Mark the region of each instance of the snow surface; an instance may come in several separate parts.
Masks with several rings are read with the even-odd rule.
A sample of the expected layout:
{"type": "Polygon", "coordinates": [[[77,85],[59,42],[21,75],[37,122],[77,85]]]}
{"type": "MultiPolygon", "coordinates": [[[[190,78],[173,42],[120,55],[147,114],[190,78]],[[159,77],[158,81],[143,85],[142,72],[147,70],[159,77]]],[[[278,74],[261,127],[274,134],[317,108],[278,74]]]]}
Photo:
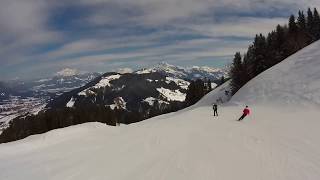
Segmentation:
{"type": "Polygon", "coordinates": [[[178,78],[168,77],[166,77],[166,83],[170,84],[168,83],[173,82],[179,86],[184,89],[188,89],[188,87],[190,84],[189,82],[178,78]]]}
{"type": "Polygon", "coordinates": [[[111,85],[110,81],[115,80],[120,78],[122,76],[119,74],[115,74],[117,75],[112,75],[104,77],[96,84],[94,86],[84,90],[78,93],[79,96],[86,96],[88,92],[90,94],[94,94],[96,93],[90,90],[91,88],[95,89],[99,89],[99,88],[108,86],[111,87],[111,85]]]}
{"type": "Polygon", "coordinates": [[[141,69],[143,70],[139,70],[134,73],[138,74],[146,74],[154,72],[153,69],[141,69]]]}
{"type": "Polygon", "coordinates": [[[161,95],[169,101],[179,101],[183,102],[185,100],[186,96],[186,94],[181,92],[178,90],[174,90],[174,91],[172,90],[161,87],[162,88],[157,88],[157,91],[160,92],[161,95]]]}
{"type": "Polygon", "coordinates": [[[92,87],[97,89],[99,88],[109,86],[109,87],[111,86],[110,81],[115,80],[120,78],[122,76],[119,74],[115,74],[117,75],[112,75],[105,77],[102,78],[99,83],[98,83],[94,86],[92,87]]]}
{"type": "Polygon", "coordinates": [[[269,104],[273,106],[276,104],[282,106],[315,106],[320,107],[320,50],[320,41],[318,41],[298,52],[276,66],[266,71],[255,78],[247,84],[233,96],[232,103],[239,104],[237,103],[254,104],[269,104]]]}
{"type": "Polygon", "coordinates": [[[319,119],[320,115],[318,103],[320,92],[317,88],[320,83],[319,73],[320,43],[319,41],[252,80],[237,93],[229,102],[218,106],[219,117],[213,117],[211,103],[221,98],[227,101],[229,97],[224,94],[230,87],[228,82],[217,88],[207,95],[199,102],[193,106],[184,110],[160,116],[141,122],[125,126],[112,127],[97,123],[89,123],[52,131],[44,134],[32,136],[19,141],[0,145],[0,179],[13,180],[23,180],[27,179],[40,180],[58,180],[62,179],[75,180],[101,179],[120,180],[185,180],[206,179],[229,180],[316,180],[320,179],[320,123],[319,119]],[[241,122],[236,121],[241,114],[243,106],[239,106],[250,102],[252,114],[241,122]],[[293,97],[296,104],[287,103],[288,97],[293,97]],[[305,82],[306,87],[300,88],[294,84],[305,82]],[[282,99],[286,104],[285,109],[280,106],[282,99]],[[310,101],[306,100],[306,95],[313,97],[310,101]],[[289,80],[278,84],[271,81],[281,82],[281,80],[289,80]],[[280,75],[267,78],[274,73],[280,75]],[[267,88],[265,91],[256,88],[267,88]],[[296,108],[297,104],[303,106],[296,108]],[[302,64],[298,62],[307,62],[302,64]]]}
{"type": "Polygon", "coordinates": [[[68,103],[67,102],[66,107],[73,107],[75,103],[75,99],[72,97],[68,103]]]}
{"type": "Polygon", "coordinates": [[[146,102],[151,106],[153,106],[155,101],[157,100],[159,103],[160,104],[169,104],[171,103],[158,99],[157,99],[153,97],[149,97],[145,99],[142,101],[146,102]]]}

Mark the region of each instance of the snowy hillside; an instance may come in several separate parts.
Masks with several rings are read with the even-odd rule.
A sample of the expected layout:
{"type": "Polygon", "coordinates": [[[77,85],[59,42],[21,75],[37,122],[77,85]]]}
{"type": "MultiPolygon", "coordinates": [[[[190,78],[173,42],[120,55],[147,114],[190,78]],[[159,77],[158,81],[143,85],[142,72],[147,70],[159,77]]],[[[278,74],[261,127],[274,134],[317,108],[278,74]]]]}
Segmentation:
{"type": "Polygon", "coordinates": [[[44,134],[32,136],[20,141],[0,145],[0,179],[12,180],[29,179],[40,180],[44,179],[53,180],[65,179],[76,180],[98,179],[123,180],[159,179],[190,180],[201,179],[242,180],[318,180],[320,176],[320,145],[319,141],[320,113],[317,109],[308,108],[318,104],[320,96],[319,60],[320,54],[320,41],[301,51],[252,80],[244,87],[225,105],[219,107],[219,117],[213,117],[211,103],[221,99],[225,102],[229,99],[224,92],[229,89],[228,83],[214,90],[192,107],[178,112],[160,116],[138,123],[126,126],[112,127],[97,123],[89,123],[49,132],[44,134]],[[249,103],[253,113],[242,122],[236,121],[242,113],[243,106],[235,105],[249,103]],[[279,106],[283,101],[287,105],[285,110],[279,106]],[[305,105],[299,110],[295,106],[301,104],[305,105]]]}
{"type": "Polygon", "coordinates": [[[308,106],[315,106],[320,107],[320,40],[303,49],[285,60],[276,66],[272,67],[249,82],[233,96],[232,103],[261,104],[274,104],[290,106],[299,106],[303,105],[308,106]]]}

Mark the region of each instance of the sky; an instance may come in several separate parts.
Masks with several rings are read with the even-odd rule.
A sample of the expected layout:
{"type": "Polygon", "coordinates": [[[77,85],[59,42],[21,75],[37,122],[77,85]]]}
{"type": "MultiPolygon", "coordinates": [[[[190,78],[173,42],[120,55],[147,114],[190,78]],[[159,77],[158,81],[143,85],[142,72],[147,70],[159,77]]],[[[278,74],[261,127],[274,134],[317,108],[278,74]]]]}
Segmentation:
{"type": "Polygon", "coordinates": [[[305,10],[309,7],[320,7],[319,0],[186,0],[66,0],[62,1],[42,0],[0,0],[0,80],[5,80],[17,78],[35,78],[51,76],[62,69],[67,68],[90,72],[104,72],[127,68],[135,69],[151,66],[162,61],[181,66],[203,66],[222,67],[231,61],[235,52],[245,52],[256,33],[267,33],[274,29],[277,24],[286,24],[289,14],[296,14],[299,9],[305,10]]]}

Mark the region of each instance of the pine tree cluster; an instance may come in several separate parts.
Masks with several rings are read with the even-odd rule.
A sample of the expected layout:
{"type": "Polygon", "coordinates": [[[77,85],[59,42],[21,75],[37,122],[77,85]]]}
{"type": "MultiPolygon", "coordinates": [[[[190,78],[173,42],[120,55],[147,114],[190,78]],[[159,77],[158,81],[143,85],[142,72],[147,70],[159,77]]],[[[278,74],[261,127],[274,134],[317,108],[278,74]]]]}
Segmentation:
{"type": "Polygon", "coordinates": [[[235,54],[230,72],[229,72],[231,80],[232,94],[234,94],[244,85],[250,80],[262,72],[287,58],[301,49],[320,39],[320,15],[315,7],[313,11],[309,8],[307,12],[307,18],[303,11],[299,11],[297,20],[294,15],[290,16],[288,24],[283,26],[278,25],[275,30],[269,33],[266,37],[262,34],[256,35],[253,43],[249,47],[247,51],[243,56],[238,52],[235,54]]]}
{"type": "Polygon", "coordinates": [[[193,105],[194,104],[200,100],[203,96],[212,90],[211,80],[204,80],[198,79],[194,81],[191,81],[190,86],[189,84],[188,89],[186,95],[186,99],[185,101],[187,106],[193,105]]]}

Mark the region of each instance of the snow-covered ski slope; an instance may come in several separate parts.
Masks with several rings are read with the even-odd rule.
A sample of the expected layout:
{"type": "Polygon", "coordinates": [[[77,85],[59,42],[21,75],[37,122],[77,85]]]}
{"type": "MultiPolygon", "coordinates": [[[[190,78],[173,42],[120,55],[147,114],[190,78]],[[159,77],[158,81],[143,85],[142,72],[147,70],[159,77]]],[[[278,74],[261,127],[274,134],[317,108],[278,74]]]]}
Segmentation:
{"type": "Polygon", "coordinates": [[[228,89],[228,84],[221,86],[203,98],[199,103],[185,110],[157,117],[138,123],[126,126],[112,127],[97,123],[89,123],[52,131],[41,135],[32,136],[20,141],[0,145],[0,179],[9,180],[62,180],[183,180],[309,180],[320,180],[320,174],[320,114],[318,105],[320,94],[319,86],[320,82],[319,74],[320,66],[320,41],[294,55],[280,64],[265,72],[250,82],[244,87],[226,104],[219,107],[219,117],[213,117],[211,104],[220,98],[227,100],[223,93],[228,89]],[[243,106],[238,106],[249,103],[253,113],[241,122],[235,121],[241,114],[243,106]]]}
{"type": "Polygon", "coordinates": [[[264,72],[249,82],[233,96],[232,100],[233,104],[238,102],[257,105],[256,104],[282,105],[289,106],[316,106],[320,108],[320,41],[318,41],[305,48],[288,58],[286,60],[264,72]]]}

